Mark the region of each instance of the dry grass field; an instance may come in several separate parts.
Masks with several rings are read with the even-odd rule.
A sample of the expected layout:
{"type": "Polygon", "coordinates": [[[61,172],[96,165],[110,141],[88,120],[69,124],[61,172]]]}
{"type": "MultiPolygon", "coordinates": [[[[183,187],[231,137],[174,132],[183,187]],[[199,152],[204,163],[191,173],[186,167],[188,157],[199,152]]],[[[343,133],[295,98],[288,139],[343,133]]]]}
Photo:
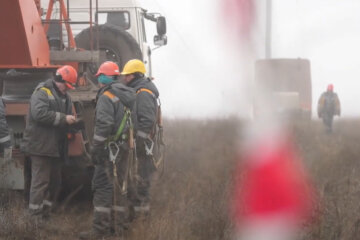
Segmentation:
{"type": "MultiPolygon", "coordinates": [[[[235,119],[221,120],[195,121],[191,120],[176,120],[166,121],[165,132],[167,145],[165,174],[159,179],[155,179],[152,189],[152,209],[151,214],[148,218],[135,221],[128,232],[126,239],[131,240],[225,240],[232,239],[232,227],[228,215],[228,198],[231,187],[232,172],[236,163],[235,159],[238,131],[241,127],[240,122],[235,119]]],[[[330,240],[360,239],[360,120],[355,120],[336,122],[334,133],[329,135],[325,133],[320,122],[312,122],[300,124],[295,129],[296,144],[303,157],[319,196],[319,203],[316,216],[311,225],[305,228],[303,240],[313,239],[330,240]]],[[[73,203],[63,211],[59,212],[44,226],[40,228],[27,217],[22,200],[21,193],[15,192],[1,191],[0,196],[0,239],[65,239],[69,240],[76,239],[79,232],[88,229],[91,225],[92,207],[90,201],[85,201],[73,203]]]]}

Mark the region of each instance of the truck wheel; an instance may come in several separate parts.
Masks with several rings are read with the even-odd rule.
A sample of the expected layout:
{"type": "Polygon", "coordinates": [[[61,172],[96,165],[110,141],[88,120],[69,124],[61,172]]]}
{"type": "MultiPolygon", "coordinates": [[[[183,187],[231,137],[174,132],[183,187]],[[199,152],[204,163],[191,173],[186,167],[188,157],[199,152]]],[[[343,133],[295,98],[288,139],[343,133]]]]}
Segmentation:
{"type": "MultiPolygon", "coordinates": [[[[96,63],[91,63],[87,65],[86,70],[87,77],[97,84],[97,81],[95,75],[97,71],[100,64],[106,61],[113,61],[117,63],[121,71],[126,62],[131,59],[138,59],[142,60],[142,53],[140,48],[138,44],[134,38],[127,32],[113,25],[109,24],[105,24],[103,25],[95,26],[92,30],[92,43],[93,49],[97,49],[97,35],[99,42],[99,49],[105,53],[100,55],[100,61],[96,63]]],[[[78,34],[75,39],[78,48],[82,48],[87,50],[91,49],[91,40],[90,28],[87,28],[78,34]]]]}

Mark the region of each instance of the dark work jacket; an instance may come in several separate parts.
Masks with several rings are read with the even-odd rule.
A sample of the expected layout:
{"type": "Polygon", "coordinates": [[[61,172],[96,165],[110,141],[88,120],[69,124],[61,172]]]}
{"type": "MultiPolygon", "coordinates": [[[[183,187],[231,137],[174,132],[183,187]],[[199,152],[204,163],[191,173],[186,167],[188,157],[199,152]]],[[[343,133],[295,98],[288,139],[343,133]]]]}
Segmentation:
{"type": "Polygon", "coordinates": [[[67,158],[68,154],[67,149],[68,140],[67,139],[68,126],[66,122],[66,115],[72,115],[72,103],[68,94],[62,95],[57,89],[53,79],[50,79],[39,84],[31,96],[28,119],[28,124],[26,128],[24,137],[25,143],[25,152],[31,155],[35,155],[53,157],[58,157],[67,158]]]}
{"type": "Polygon", "coordinates": [[[11,145],[11,138],[9,134],[9,129],[5,116],[5,106],[3,102],[2,98],[0,98],[0,145],[2,145],[4,147],[10,147],[11,145]]]}
{"type": "Polygon", "coordinates": [[[95,126],[93,141],[93,145],[97,147],[99,146],[103,146],[109,137],[115,135],[124,116],[125,111],[125,107],[132,109],[135,102],[135,91],[121,83],[116,82],[108,85],[102,88],[98,91],[96,107],[95,126]]]}
{"type": "Polygon", "coordinates": [[[323,93],[322,94],[319,99],[318,104],[318,116],[321,117],[329,116],[338,115],[340,116],[341,112],[341,110],[339,98],[337,94],[331,91],[327,91],[323,93]]]}
{"type": "Polygon", "coordinates": [[[131,81],[127,86],[134,88],[135,92],[137,92],[136,101],[135,106],[133,112],[133,119],[135,126],[135,131],[141,131],[147,134],[150,134],[155,124],[157,116],[157,110],[158,108],[157,99],[159,96],[159,91],[151,80],[147,78],[136,78],[131,81]],[[151,90],[152,94],[146,91],[139,92],[140,89],[146,89],[151,90]]]}

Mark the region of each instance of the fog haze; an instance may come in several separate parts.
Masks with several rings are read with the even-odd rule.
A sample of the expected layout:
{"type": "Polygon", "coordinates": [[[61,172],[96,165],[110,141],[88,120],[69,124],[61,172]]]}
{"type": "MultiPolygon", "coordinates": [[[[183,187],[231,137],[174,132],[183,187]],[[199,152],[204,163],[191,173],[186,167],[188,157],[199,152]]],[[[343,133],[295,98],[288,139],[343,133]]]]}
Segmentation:
{"type": "MultiPolygon", "coordinates": [[[[185,0],[180,1],[152,0],[141,0],[142,4],[150,11],[160,12],[166,16],[168,21],[168,45],[153,52],[153,63],[155,82],[160,89],[163,104],[164,114],[169,117],[207,117],[231,115],[249,116],[249,100],[251,96],[248,86],[252,70],[241,64],[241,50],[231,45],[235,41],[230,41],[221,6],[222,1],[212,0],[201,0],[197,1],[185,0]]],[[[360,50],[360,29],[358,25],[360,21],[360,2],[353,0],[338,1],[334,0],[320,0],[316,1],[308,0],[273,0],[272,25],[272,58],[307,58],[311,61],[313,88],[313,116],[315,116],[316,105],[319,95],[325,90],[328,83],[333,83],[342,103],[342,113],[346,116],[360,116],[360,109],[353,103],[360,87],[360,70],[357,56],[360,50]]],[[[258,1],[255,19],[253,38],[255,58],[264,58],[265,1],[258,1]]],[[[251,58],[245,58],[252,62],[251,58]]]]}

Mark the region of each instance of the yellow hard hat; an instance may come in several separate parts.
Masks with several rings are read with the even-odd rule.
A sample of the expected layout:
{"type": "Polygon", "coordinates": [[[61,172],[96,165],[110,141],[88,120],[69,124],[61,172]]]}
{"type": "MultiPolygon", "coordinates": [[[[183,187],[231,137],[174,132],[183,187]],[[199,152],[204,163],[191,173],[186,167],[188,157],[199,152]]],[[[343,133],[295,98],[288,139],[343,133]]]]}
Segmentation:
{"type": "Polygon", "coordinates": [[[140,60],[136,59],[131,59],[133,60],[129,60],[125,65],[122,72],[121,71],[121,75],[127,75],[132,74],[138,72],[144,74],[146,73],[146,71],[144,63],[140,60]]]}

